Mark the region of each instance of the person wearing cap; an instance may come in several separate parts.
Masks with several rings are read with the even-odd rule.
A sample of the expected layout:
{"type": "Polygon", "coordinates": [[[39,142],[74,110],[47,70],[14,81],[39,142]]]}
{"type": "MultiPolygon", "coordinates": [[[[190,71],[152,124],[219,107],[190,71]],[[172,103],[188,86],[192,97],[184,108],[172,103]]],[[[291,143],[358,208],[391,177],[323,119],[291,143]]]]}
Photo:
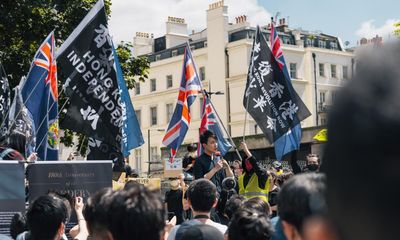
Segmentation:
{"type": "Polygon", "coordinates": [[[177,224],[181,224],[183,221],[183,191],[180,185],[180,181],[176,179],[175,179],[170,182],[170,190],[168,190],[165,194],[165,206],[168,211],[168,214],[176,216],[177,220],[177,224]]]}
{"type": "Polygon", "coordinates": [[[272,168],[275,170],[275,174],[278,176],[282,175],[283,173],[282,163],[278,161],[274,161],[272,164],[272,168]]]}
{"type": "Polygon", "coordinates": [[[270,188],[270,184],[269,173],[258,164],[256,159],[252,155],[247,146],[246,142],[241,142],[241,148],[245,153],[247,157],[242,163],[243,165],[243,174],[238,178],[239,190],[239,194],[243,196],[248,199],[258,197],[262,199],[266,202],[268,202],[268,195],[270,188]]]}

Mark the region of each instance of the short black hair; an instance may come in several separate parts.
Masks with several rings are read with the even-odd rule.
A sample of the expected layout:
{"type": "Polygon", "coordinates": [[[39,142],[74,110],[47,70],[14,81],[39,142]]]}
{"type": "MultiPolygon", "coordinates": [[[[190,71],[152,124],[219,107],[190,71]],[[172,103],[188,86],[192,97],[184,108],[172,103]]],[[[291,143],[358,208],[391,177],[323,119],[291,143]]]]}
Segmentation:
{"type": "Polygon", "coordinates": [[[213,139],[217,140],[217,138],[215,134],[211,131],[209,130],[207,130],[203,132],[200,136],[200,143],[203,144],[207,144],[209,138],[215,138],[213,139]]]}
{"type": "Polygon", "coordinates": [[[53,196],[45,195],[37,198],[30,206],[27,212],[27,222],[31,235],[34,240],[53,240],[57,233],[57,231],[62,223],[65,223],[67,218],[67,210],[65,205],[63,201],[59,198],[53,196]]]}
{"type": "Polygon", "coordinates": [[[231,219],[236,212],[243,204],[243,203],[245,200],[244,196],[238,195],[237,194],[232,196],[231,197],[226,203],[224,211],[228,218],[231,219]]]}
{"type": "Polygon", "coordinates": [[[9,134],[8,139],[8,147],[13,149],[17,151],[22,155],[27,158],[26,153],[26,136],[22,133],[18,131],[13,131],[9,134]]]}
{"type": "Polygon", "coordinates": [[[127,190],[121,190],[115,191],[108,189],[96,194],[92,199],[88,201],[87,208],[84,212],[85,219],[88,221],[89,228],[91,232],[97,230],[104,231],[104,227],[110,232],[115,240],[134,239],[140,239],[159,240],[164,229],[166,217],[166,213],[161,200],[161,196],[155,192],[148,190],[144,185],[138,185],[127,190]]]}
{"type": "Polygon", "coordinates": [[[193,209],[193,210],[203,212],[210,212],[214,204],[217,199],[217,191],[216,187],[210,180],[206,179],[199,179],[192,182],[187,190],[187,195],[193,209]]]}
{"type": "Polygon", "coordinates": [[[26,217],[24,214],[20,213],[16,213],[13,217],[11,221],[10,228],[10,234],[13,239],[17,239],[16,238],[20,233],[22,233],[28,229],[26,221],[26,217]]]}
{"type": "Polygon", "coordinates": [[[268,215],[271,212],[269,203],[258,197],[254,197],[249,199],[244,202],[242,208],[244,208],[250,210],[254,210],[259,212],[264,213],[268,215]]]}
{"type": "Polygon", "coordinates": [[[357,58],[357,67],[354,79],[339,93],[328,119],[328,139],[321,169],[327,176],[327,202],[331,219],[342,235],[342,239],[389,239],[398,235],[398,212],[400,212],[400,206],[396,196],[400,195],[400,175],[398,170],[400,166],[399,156],[400,140],[400,103],[399,99],[400,85],[400,70],[399,66],[400,42],[386,43],[384,46],[364,49],[357,58]]]}
{"type": "Polygon", "coordinates": [[[285,183],[279,192],[277,200],[279,218],[293,225],[299,233],[302,233],[302,228],[306,219],[316,214],[316,211],[321,212],[321,209],[326,208],[324,196],[326,190],[325,181],[325,177],[323,174],[311,173],[302,173],[294,176],[285,183]]]}
{"type": "Polygon", "coordinates": [[[272,238],[273,232],[273,228],[271,223],[267,215],[268,214],[257,212],[259,211],[254,211],[247,209],[240,209],[234,214],[227,231],[228,233],[229,240],[249,240],[247,239],[256,240],[268,240],[272,238]]]}
{"type": "Polygon", "coordinates": [[[124,190],[118,191],[114,194],[112,203],[110,207],[110,230],[115,240],[134,239],[140,239],[159,240],[164,229],[166,217],[166,213],[161,200],[161,196],[155,192],[148,190],[144,185],[140,185],[135,188],[132,188],[127,191],[124,190]]]}

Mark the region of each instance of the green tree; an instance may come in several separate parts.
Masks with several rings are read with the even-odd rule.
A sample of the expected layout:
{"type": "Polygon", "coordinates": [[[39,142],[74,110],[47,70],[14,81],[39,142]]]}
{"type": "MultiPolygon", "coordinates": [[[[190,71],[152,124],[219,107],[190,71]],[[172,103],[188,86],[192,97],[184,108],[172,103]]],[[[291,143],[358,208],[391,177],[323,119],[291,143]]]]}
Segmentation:
{"type": "MultiPolygon", "coordinates": [[[[27,75],[34,55],[41,43],[50,32],[54,30],[56,41],[56,46],[60,46],[98,0],[33,0],[0,0],[0,58],[7,73],[11,88],[15,87],[19,82],[22,76],[27,75]]],[[[140,81],[144,81],[148,76],[149,63],[146,58],[133,58],[130,43],[122,43],[118,45],[117,52],[120,56],[122,68],[127,81],[127,85],[130,90],[135,86],[135,76],[140,81]]],[[[73,132],[66,129],[65,136],[59,140],[67,146],[73,146],[73,132]]],[[[86,152],[87,137],[78,134],[79,144],[75,147],[82,153],[86,152]]],[[[108,18],[110,15],[111,0],[104,0],[108,18]]],[[[59,107],[63,106],[67,98],[63,94],[59,96],[59,107]]],[[[59,93],[63,80],[59,75],[59,93]]],[[[62,113],[60,117],[62,119],[62,113]]]]}

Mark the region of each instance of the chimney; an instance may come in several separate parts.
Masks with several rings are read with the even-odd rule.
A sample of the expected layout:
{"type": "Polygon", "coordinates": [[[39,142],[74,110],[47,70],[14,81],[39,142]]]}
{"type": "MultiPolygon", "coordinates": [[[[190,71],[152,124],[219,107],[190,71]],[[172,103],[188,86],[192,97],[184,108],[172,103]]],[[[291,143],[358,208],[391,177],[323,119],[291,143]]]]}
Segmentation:
{"type": "Polygon", "coordinates": [[[250,26],[250,25],[247,21],[247,16],[245,15],[241,15],[237,17],[235,17],[236,23],[238,25],[250,26]]]}
{"type": "Polygon", "coordinates": [[[166,36],[165,34],[166,40],[166,47],[167,49],[178,45],[184,43],[189,39],[187,25],[184,18],[181,18],[169,16],[167,21],[166,24],[166,36]]]}
{"type": "Polygon", "coordinates": [[[133,40],[134,55],[137,56],[144,55],[152,52],[152,46],[154,41],[153,36],[155,35],[143,32],[136,32],[136,34],[133,40]]]}

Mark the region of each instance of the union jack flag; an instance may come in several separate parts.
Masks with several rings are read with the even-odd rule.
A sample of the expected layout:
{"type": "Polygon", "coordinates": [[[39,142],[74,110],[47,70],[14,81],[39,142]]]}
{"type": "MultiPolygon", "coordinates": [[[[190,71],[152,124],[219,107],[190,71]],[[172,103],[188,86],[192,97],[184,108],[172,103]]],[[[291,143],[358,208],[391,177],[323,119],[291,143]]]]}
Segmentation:
{"type": "MultiPolygon", "coordinates": [[[[211,131],[216,135],[217,139],[218,149],[221,153],[222,157],[223,156],[231,149],[232,145],[225,139],[218,122],[215,116],[215,110],[214,110],[210,101],[208,97],[205,96],[203,100],[202,107],[202,116],[200,128],[200,135],[204,133],[207,129],[211,131]]],[[[201,144],[199,140],[198,149],[198,156],[202,155],[203,149],[202,144],[201,144]]]]}
{"type": "Polygon", "coordinates": [[[51,32],[39,48],[35,55],[27,78],[22,88],[22,96],[26,106],[34,122],[36,142],[36,149],[34,149],[38,154],[39,158],[45,160],[58,160],[58,130],[57,111],[58,107],[57,70],[55,55],[55,43],[54,32],[51,32]]]}
{"type": "Polygon", "coordinates": [[[199,79],[191,53],[189,44],[187,44],[185,50],[181,82],[179,90],[178,101],[171,119],[168,128],[164,137],[162,141],[163,144],[171,149],[171,161],[173,161],[179,147],[182,143],[188,130],[190,123],[191,119],[190,112],[190,107],[193,103],[200,92],[201,94],[202,86],[201,82],[199,79]]]}
{"type": "Polygon", "coordinates": [[[290,81],[291,78],[290,77],[285,60],[283,54],[279,37],[277,32],[275,28],[274,22],[272,20],[271,24],[270,35],[270,39],[271,49],[272,53],[276,60],[286,79],[290,81]]]}

